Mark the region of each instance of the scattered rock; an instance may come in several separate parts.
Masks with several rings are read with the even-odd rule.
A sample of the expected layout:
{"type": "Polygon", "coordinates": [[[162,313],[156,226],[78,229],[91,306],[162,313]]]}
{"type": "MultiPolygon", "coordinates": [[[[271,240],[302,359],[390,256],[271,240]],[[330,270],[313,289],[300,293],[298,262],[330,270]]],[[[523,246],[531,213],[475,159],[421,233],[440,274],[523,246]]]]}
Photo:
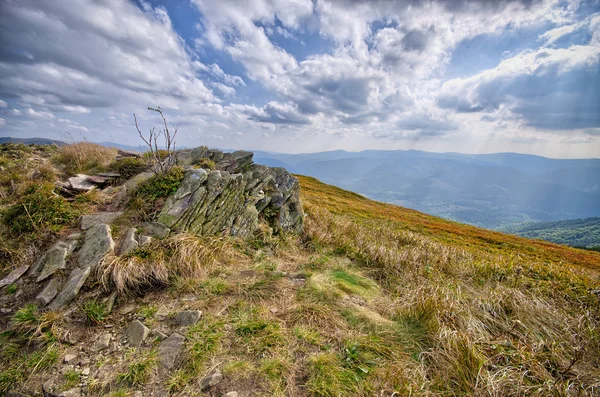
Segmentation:
{"type": "Polygon", "coordinates": [[[124,315],[126,315],[131,313],[136,310],[136,305],[132,303],[129,303],[121,308],[120,310],[119,308],[119,314],[124,315]]]}
{"type": "Polygon", "coordinates": [[[40,282],[52,275],[57,271],[65,268],[68,256],[73,252],[78,242],[73,240],[68,240],[67,242],[59,241],[50,248],[35,265],[31,272],[33,274],[40,273],[35,281],[40,282]]]}
{"type": "Polygon", "coordinates": [[[83,269],[95,268],[96,265],[109,253],[114,249],[114,242],[112,238],[110,226],[106,224],[99,224],[89,228],[85,234],[85,242],[79,251],[78,262],[78,266],[83,269]]]}
{"type": "Polygon", "coordinates": [[[49,281],[45,287],[36,297],[36,299],[42,308],[47,305],[54,299],[58,292],[59,283],[57,279],[54,278],[49,281]]]}
{"type": "Polygon", "coordinates": [[[107,314],[111,313],[116,299],[117,293],[118,292],[114,291],[103,301],[104,305],[104,309],[107,314]]]}
{"type": "Polygon", "coordinates": [[[122,215],[122,212],[102,212],[94,214],[86,215],[82,215],[79,222],[81,230],[86,230],[97,225],[104,224],[111,224],[117,218],[122,215]]]}
{"type": "Polygon", "coordinates": [[[99,336],[96,341],[92,347],[92,350],[96,352],[103,350],[109,347],[110,342],[113,336],[109,333],[104,333],[99,336]]]}
{"type": "Polygon", "coordinates": [[[138,240],[139,242],[139,246],[143,246],[150,243],[152,241],[152,237],[143,235],[140,235],[138,240]]]}
{"type": "Polygon", "coordinates": [[[121,243],[118,253],[118,255],[124,255],[133,250],[137,248],[139,244],[136,238],[137,230],[136,228],[129,228],[126,232],[121,243]]]}
{"type": "Polygon", "coordinates": [[[144,232],[150,235],[159,239],[163,239],[170,233],[170,229],[162,223],[158,222],[147,222],[142,225],[144,232]]]}
{"type": "Polygon", "coordinates": [[[80,269],[82,268],[74,268],[70,275],[68,279],[59,294],[52,301],[48,307],[51,309],[55,309],[61,307],[66,304],[70,302],[77,294],[89,275],[92,268],[80,269]]]}
{"type": "Polygon", "coordinates": [[[221,397],[238,397],[238,392],[236,391],[230,391],[232,392],[228,392],[222,395],[224,396],[221,397]]]}
{"type": "Polygon", "coordinates": [[[210,375],[203,378],[200,382],[200,387],[202,391],[206,391],[215,386],[222,381],[223,377],[223,376],[220,371],[217,370],[210,375]]]}
{"type": "Polygon", "coordinates": [[[160,331],[156,330],[152,330],[151,333],[152,336],[156,339],[160,341],[165,340],[167,337],[168,336],[160,331]]]}
{"type": "Polygon", "coordinates": [[[79,240],[81,238],[82,234],[78,232],[73,232],[75,233],[72,233],[67,236],[67,240],[79,240]]]}
{"type": "Polygon", "coordinates": [[[80,397],[81,395],[81,393],[80,388],[75,388],[59,393],[58,396],[61,397],[80,397]]]}
{"type": "Polygon", "coordinates": [[[89,367],[84,368],[81,372],[81,375],[84,376],[88,376],[90,375],[90,371],[91,371],[89,367]]]}
{"type": "Polygon", "coordinates": [[[74,370],[74,366],[72,365],[67,365],[61,368],[61,374],[63,374],[63,375],[74,370]]]}
{"type": "Polygon", "coordinates": [[[196,324],[199,320],[203,313],[199,310],[190,310],[188,311],[183,311],[178,313],[176,317],[176,322],[181,326],[190,326],[196,324]]]}
{"type": "Polygon", "coordinates": [[[168,309],[165,305],[161,305],[157,310],[155,314],[155,317],[160,320],[165,319],[169,314],[170,313],[168,309]]]}
{"type": "Polygon", "coordinates": [[[8,308],[0,308],[0,313],[3,314],[10,314],[12,311],[12,309],[8,308]]]}
{"type": "Polygon", "coordinates": [[[139,347],[144,340],[145,340],[148,335],[150,331],[145,325],[138,320],[134,320],[129,326],[126,332],[127,338],[131,346],[135,347],[139,347]]]}
{"type": "Polygon", "coordinates": [[[67,364],[74,362],[74,361],[77,357],[76,355],[72,354],[68,354],[64,356],[63,362],[67,364]]]}
{"type": "Polygon", "coordinates": [[[24,265],[17,268],[11,272],[8,276],[1,280],[0,281],[0,288],[13,283],[19,279],[29,268],[29,265],[24,265]]]}
{"type": "Polygon", "coordinates": [[[132,397],[144,397],[142,392],[140,391],[136,391],[134,392],[132,397]]]}
{"type": "Polygon", "coordinates": [[[161,342],[158,348],[158,359],[161,370],[163,375],[167,373],[174,367],[176,360],[181,352],[182,351],[185,339],[181,334],[173,333],[167,338],[161,342]]]}
{"type": "Polygon", "coordinates": [[[69,178],[68,179],[69,184],[71,189],[78,191],[89,191],[95,189],[95,185],[88,181],[89,176],[84,174],[77,174],[77,176],[69,178]]]}

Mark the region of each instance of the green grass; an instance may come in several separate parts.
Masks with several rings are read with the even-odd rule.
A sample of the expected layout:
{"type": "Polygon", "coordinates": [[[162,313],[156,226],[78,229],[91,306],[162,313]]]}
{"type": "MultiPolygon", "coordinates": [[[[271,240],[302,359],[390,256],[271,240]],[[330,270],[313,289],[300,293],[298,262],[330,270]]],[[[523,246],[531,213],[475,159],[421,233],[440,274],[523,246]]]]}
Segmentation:
{"type": "Polygon", "coordinates": [[[127,370],[118,374],[117,377],[117,382],[126,384],[132,386],[139,386],[148,382],[155,370],[157,363],[157,355],[155,350],[147,352],[134,352],[132,361],[130,363],[127,370]]]}
{"type": "Polygon", "coordinates": [[[78,385],[79,383],[80,377],[80,373],[77,371],[72,370],[74,371],[69,371],[64,374],[64,381],[63,388],[66,390],[70,389],[78,385]]]}
{"type": "Polygon", "coordinates": [[[155,305],[146,305],[142,307],[137,311],[138,315],[142,317],[146,320],[148,320],[154,317],[155,313],[158,311],[158,307],[155,305]]]}
{"type": "Polygon", "coordinates": [[[104,304],[98,302],[94,300],[88,300],[83,304],[81,309],[85,316],[86,320],[88,324],[97,325],[101,324],[105,320],[106,316],[106,312],[104,304]]]}

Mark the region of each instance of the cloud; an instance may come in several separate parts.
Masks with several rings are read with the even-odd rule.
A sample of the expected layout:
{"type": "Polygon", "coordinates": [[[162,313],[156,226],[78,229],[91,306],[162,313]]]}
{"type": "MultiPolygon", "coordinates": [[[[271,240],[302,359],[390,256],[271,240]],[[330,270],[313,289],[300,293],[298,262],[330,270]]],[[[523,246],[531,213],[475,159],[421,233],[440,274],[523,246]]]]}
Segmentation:
{"type": "Polygon", "coordinates": [[[0,100],[0,108],[4,108],[8,106],[6,102],[2,100],[0,100]]]}
{"type": "Polygon", "coordinates": [[[270,102],[261,108],[247,108],[246,113],[250,119],[263,123],[279,124],[302,125],[310,124],[310,119],[298,111],[298,108],[291,104],[287,103],[270,102]]]}
{"type": "Polygon", "coordinates": [[[1,118],[0,119],[0,128],[5,126],[6,124],[6,123],[5,119],[1,118]]]}
{"type": "Polygon", "coordinates": [[[538,128],[553,130],[590,128],[600,126],[600,54],[600,47],[592,46],[574,46],[564,49],[552,49],[544,48],[534,51],[526,51],[512,58],[504,60],[495,68],[487,70],[468,78],[451,80],[443,84],[438,101],[439,106],[453,109],[459,112],[489,112],[499,109],[503,104],[523,118],[528,125],[538,128]]]}

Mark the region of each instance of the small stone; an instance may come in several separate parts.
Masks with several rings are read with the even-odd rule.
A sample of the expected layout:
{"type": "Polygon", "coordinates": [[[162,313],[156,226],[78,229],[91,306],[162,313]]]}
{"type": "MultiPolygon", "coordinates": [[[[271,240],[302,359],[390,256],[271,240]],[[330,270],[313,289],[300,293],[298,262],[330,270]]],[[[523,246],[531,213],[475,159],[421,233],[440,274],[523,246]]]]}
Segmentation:
{"type": "Polygon", "coordinates": [[[127,330],[126,334],[130,345],[134,347],[139,347],[144,340],[145,340],[148,335],[150,331],[145,325],[138,320],[134,320],[130,325],[127,330]]]}
{"type": "Polygon", "coordinates": [[[161,305],[158,309],[156,313],[155,312],[155,317],[160,320],[165,318],[168,317],[169,313],[170,313],[168,309],[165,305],[161,305]]]}
{"type": "Polygon", "coordinates": [[[150,243],[152,241],[152,237],[144,235],[140,235],[138,239],[139,243],[139,246],[143,246],[150,243]]]}
{"type": "Polygon", "coordinates": [[[63,392],[59,394],[59,397],[80,397],[81,395],[81,393],[80,388],[74,388],[63,392]]]}
{"type": "Polygon", "coordinates": [[[82,230],[86,230],[98,225],[103,224],[111,224],[117,218],[122,215],[122,212],[100,212],[100,213],[85,215],[81,216],[80,221],[80,227],[82,230]]]}
{"type": "Polygon", "coordinates": [[[223,376],[220,371],[217,370],[210,375],[206,377],[203,378],[200,383],[200,387],[202,391],[206,391],[215,386],[222,381],[223,377],[223,376]]]}
{"type": "Polygon", "coordinates": [[[163,239],[169,234],[170,230],[167,226],[159,222],[147,222],[142,225],[144,232],[159,239],[163,239]]]}
{"type": "Polygon", "coordinates": [[[114,291],[105,299],[104,303],[104,307],[105,311],[107,314],[111,313],[116,299],[117,293],[118,292],[114,291]]]}
{"type": "Polygon", "coordinates": [[[238,392],[236,391],[230,391],[232,392],[228,392],[222,395],[224,396],[221,397],[238,397],[238,392]]]}
{"type": "Polygon", "coordinates": [[[95,189],[95,185],[87,180],[90,176],[83,174],[77,174],[77,176],[69,178],[68,177],[68,181],[71,187],[71,189],[81,191],[89,191],[95,189]]]}
{"type": "Polygon", "coordinates": [[[185,339],[181,334],[173,333],[167,338],[161,342],[158,348],[158,359],[160,366],[163,375],[168,372],[174,367],[176,359],[177,359],[183,348],[184,343],[185,339]]]}
{"type": "Polygon", "coordinates": [[[44,289],[36,296],[36,299],[41,306],[43,307],[47,305],[57,295],[58,291],[59,284],[56,278],[52,278],[48,283],[44,289]]]}
{"type": "Polygon", "coordinates": [[[133,397],[143,397],[143,393],[140,391],[136,391],[133,393],[133,397]]]}
{"type": "Polygon", "coordinates": [[[156,330],[152,330],[151,333],[152,336],[159,341],[161,341],[167,338],[167,335],[163,333],[160,331],[156,330]]]}
{"type": "Polygon", "coordinates": [[[8,276],[1,280],[0,281],[0,288],[13,283],[19,279],[29,268],[29,265],[24,265],[18,268],[17,268],[11,272],[8,276]]]}
{"type": "Polygon", "coordinates": [[[76,355],[72,354],[66,354],[63,360],[64,363],[68,364],[73,362],[77,357],[76,355]]]}
{"type": "Polygon", "coordinates": [[[92,350],[97,352],[105,349],[109,347],[110,342],[113,336],[109,333],[104,333],[99,336],[94,344],[92,348],[92,350]]]}
{"type": "Polygon", "coordinates": [[[10,314],[12,311],[12,309],[8,308],[0,308],[0,313],[3,314],[10,314]]]}
{"type": "Polygon", "coordinates": [[[90,374],[90,369],[91,368],[87,367],[85,368],[81,371],[81,375],[85,376],[89,376],[90,374]]]}
{"type": "Polygon", "coordinates": [[[120,309],[119,310],[119,314],[124,315],[130,314],[131,313],[136,310],[136,305],[132,303],[131,303],[124,306],[120,309]]]}
{"type": "Polygon", "coordinates": [[[74,366],[72,365],[65,365],[61,370],[61,374],[65,375],[65,374],[73,371],[74,370],[74,366]]]}
{"type": "Polygon", "coordinates": [[[177,323],[181,326],[190,326],[196,324],[199,320],[203,313],[199,310],[190,310],[188,311],[183,311],[178,313],[176,319],[177,323]]]}
{"type": "Polygon", "coordinates": [[[124,255],[137,248],[140,245],[136,239],[137,229],[135,228],[129,228],[126,232],[121,243],[118,253],[118,255],[124,255]]]}

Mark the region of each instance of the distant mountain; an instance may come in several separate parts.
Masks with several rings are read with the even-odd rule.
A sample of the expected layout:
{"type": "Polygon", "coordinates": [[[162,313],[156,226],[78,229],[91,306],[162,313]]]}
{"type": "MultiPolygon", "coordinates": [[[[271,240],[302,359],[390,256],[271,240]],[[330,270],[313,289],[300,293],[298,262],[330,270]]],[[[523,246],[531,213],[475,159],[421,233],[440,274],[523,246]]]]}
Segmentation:
{"type": "Polygon", "coordinates": [[[377,151],[349,152],[338,151],[304,154],[281,154],[255,151],[255,162],[273,166],[285,167],[292,172],[315,177],[321,180],[362,194],[371,198],[404,206],[446,218],[488,228],[498,228],[528,222],[553,221],[600,216],[600,159],[563,160],[523,154],[507,153],[472,155],[456,153],[433,153],[413,150],[403,151],[377,151]]]}
{"type": "Polygon", "coordinates": [[[503,231],[525,237],[533,238],[576,247],[581,247],[600,250],[600,218],[588,218],[584,219],[577,219],[554,222],[532,223],[505,228],[503,231]]]}
{"type": "Polygon", "coordinates": [[[46,145],[55,144],[59,146],[67,145],[66,143],[61,141],[44,138],[24,138],[4,137],[0,137],[0,144],[7,143],[18,143],[29,144],[46,145]]]}

